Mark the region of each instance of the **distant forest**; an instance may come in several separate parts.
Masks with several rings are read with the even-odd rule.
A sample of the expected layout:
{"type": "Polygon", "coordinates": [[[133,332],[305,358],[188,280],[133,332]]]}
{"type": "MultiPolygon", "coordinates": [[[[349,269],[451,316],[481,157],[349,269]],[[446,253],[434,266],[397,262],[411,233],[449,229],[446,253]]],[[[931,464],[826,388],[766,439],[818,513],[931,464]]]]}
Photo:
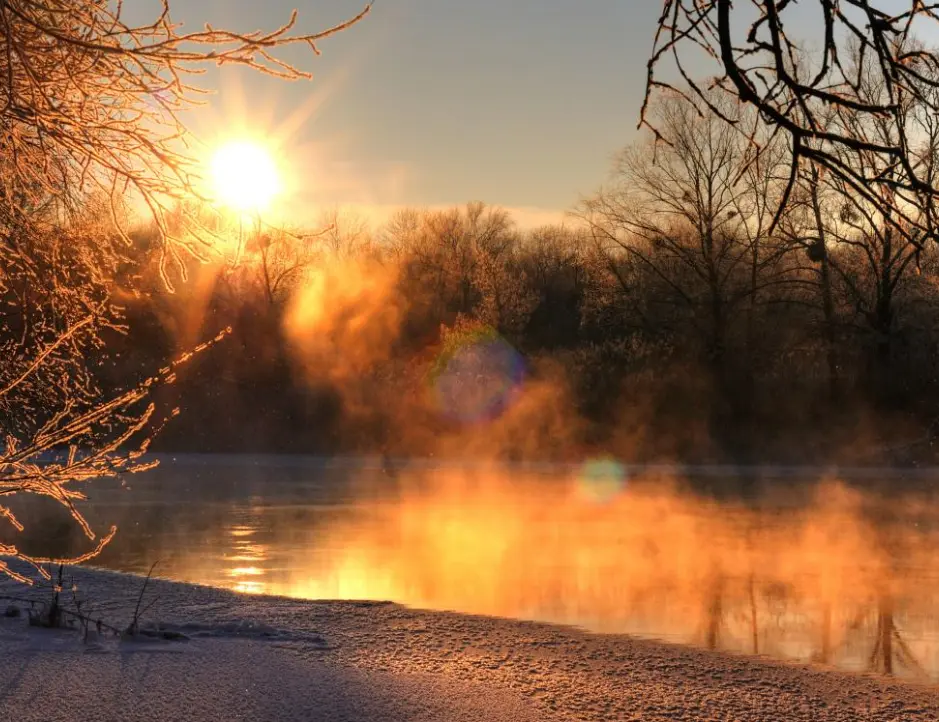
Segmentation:
{"type": "MultiPolygon", "coordinates": [[[[478,202],[444,211],[402,210],[379,228],[338,210],[306,233],[246,222],[237,230],[208,215],[204,222],[234,249],[224,263],[189,263],[191,278],[170,293],[160,279],[155,234],[140,228],[117,273],[127,330],[108,339],[109,360],[100,371],[114,387],[127,384],[156,358],[167,361],[230,325],[232,336],[188,366],[157,396],[161,409],[182,408],[155,441],[154,449],[186,451],[264,451],[313,453],[482,454],[523,458],[564,458],[605,451],[636,461],[666,460],[891,463],[928,462],[939,401],[939,256],[934,244],[915,244],[833,178],[808,167],[802,171],[782,218],[772,223],[790,168],[787,149],[767,138],[759,158],[752,158],[748,138],[720,119],[675,96],[653,108],[663,139],[642,138],[619,154],[607,184],[577,205],[564,225],[519,230],[508,212],[478,202]],[[435,362],[453,338],[481,327],[495,332],[525,360],[525,384],[500,413],[472,423],[442,417],[427,400],[435,362]]],[[[868,162],[861,151],[845,163],[868,162]]]]}

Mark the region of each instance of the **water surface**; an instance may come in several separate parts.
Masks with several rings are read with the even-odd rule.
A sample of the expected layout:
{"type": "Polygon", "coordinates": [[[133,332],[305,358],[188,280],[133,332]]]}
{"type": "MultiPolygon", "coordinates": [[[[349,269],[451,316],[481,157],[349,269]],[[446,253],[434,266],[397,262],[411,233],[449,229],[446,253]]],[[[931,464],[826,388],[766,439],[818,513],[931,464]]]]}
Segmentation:
{"type": "MultiPolygon", "coordinates": [[[[94,564],[143,574],[157,561],[156,575],[244,592],[314,598],[381,598],[417,606],[575,624],[603,632],[626,632],[717,648],[939,680],[939,618],[934,612],[939,565],[932,472],[853,472],[856,486],[876,490],[870,493],[835,487],[815,497],[809,471],[794,469],[763,470],[742,484],[740,470],[716,467],[632,469],[605,462],[585,466],[446,464],[429,459],[402,467],[387,460],[260,456],[163,456],[160,467],[144,474],[91,484],[87,515],[97,530],[116,523],[120,532],[94,564]],[[692,475],[720,496],[695,496],[670,485],[675,477],[692,475]],[[902,498],[894,491],[901,486],[917,493],[902,498]]],[[[32,554],[82,553],[89,546],[74,524],[48,503],[19,509],[28,530],[17,540],[32,554]]]]}

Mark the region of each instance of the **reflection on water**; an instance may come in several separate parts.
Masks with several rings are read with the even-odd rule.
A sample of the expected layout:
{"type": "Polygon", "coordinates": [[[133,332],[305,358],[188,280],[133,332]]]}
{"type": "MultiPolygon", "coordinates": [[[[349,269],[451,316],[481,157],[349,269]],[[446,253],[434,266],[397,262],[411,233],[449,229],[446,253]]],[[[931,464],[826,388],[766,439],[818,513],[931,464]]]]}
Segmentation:
{"type": "Polygon", "coordinates": [[[256,536],[263,531],[256,519],[260,516],[260,499],[252,499],[253,514],[247,515],[241,523],[232,525],[228,530],[231,537],[232,552],[223,554],[224,572],[230,581],[227,585],[237,592],[261,594],[268,592],[267,585],[260,579],[265,575],[269,560],[269,545],[258,542],[256,536]]]}
{"type": "MultiPolygon", "coordinates": [[[[327,463],[310,459],[182,457],[134,480],[132,493],[111,482],[95,485],[89,517],[101,527],[117,522],[120,534],[96,563],[110,568],[143,573],[157,559],[159,575],[246,592],[317,598],[388,599],[416,606],[578,624],[598,631],[632,633],[730,650],[939,680],[939,618],[935,615],[939,557],[939,517],[927,482],[910,498],[857,493],[837,485],[810,486],[774,480],[771,493],[751,494],[748,502],[718,501],[676,491],[661,474],[632,475],[607,460],[574,470],[424,468],[389,477],[378,462],[327,463]]],[[[36,505],[19,513],[28,524],[26,540],[37,555],[85,548],[79,532],[51,508],[36,505]]]]}

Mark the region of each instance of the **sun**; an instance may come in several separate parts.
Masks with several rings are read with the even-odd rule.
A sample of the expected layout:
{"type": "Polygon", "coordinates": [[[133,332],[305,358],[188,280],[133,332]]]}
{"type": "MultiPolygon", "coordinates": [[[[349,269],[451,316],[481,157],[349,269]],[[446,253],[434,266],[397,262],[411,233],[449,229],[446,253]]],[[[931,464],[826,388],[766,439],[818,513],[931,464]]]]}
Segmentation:
{"type": "Polygon", "coordinates": [[[281,189],[281,185],[277,166],[271,153],[261,145],[251,141],[239,140],[228,142],[218,147],[212,158],[211,169],[215,196],[217,200],[243,212],[258,212],[266,209],[281,189]]]}

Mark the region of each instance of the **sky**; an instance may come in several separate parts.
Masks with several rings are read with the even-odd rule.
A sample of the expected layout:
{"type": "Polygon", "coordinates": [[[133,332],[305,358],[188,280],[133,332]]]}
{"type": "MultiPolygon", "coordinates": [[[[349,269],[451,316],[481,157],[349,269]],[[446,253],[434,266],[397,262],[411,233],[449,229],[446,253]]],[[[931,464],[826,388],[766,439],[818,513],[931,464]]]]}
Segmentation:
{"type": "MultiPolygon", "coordinates": [[[[196,133],[210,143],[247,133],[275,143],[289,179],[289,204],[293,217],[312,208],[338,205],[391,209],[401,206],[439,207],[479,200],[513,209],[523,224],[552,221],[607,179],[615,151],[634,140],[659,3],[646,0],[378,0],[363,23],[322,43],[320,58],[296,47],[283,55],[316,75],[312,81],[285,82],[237,69],[210,72],[198,82],[219,91],[189,122],[196,133]]],[[[173,3],[174,18],[193,30],[205,22],[240,30],[275,27],[299,9],[298,32],[320,30],[357,13],[364,0],[204,0],[173,3]]]]}

